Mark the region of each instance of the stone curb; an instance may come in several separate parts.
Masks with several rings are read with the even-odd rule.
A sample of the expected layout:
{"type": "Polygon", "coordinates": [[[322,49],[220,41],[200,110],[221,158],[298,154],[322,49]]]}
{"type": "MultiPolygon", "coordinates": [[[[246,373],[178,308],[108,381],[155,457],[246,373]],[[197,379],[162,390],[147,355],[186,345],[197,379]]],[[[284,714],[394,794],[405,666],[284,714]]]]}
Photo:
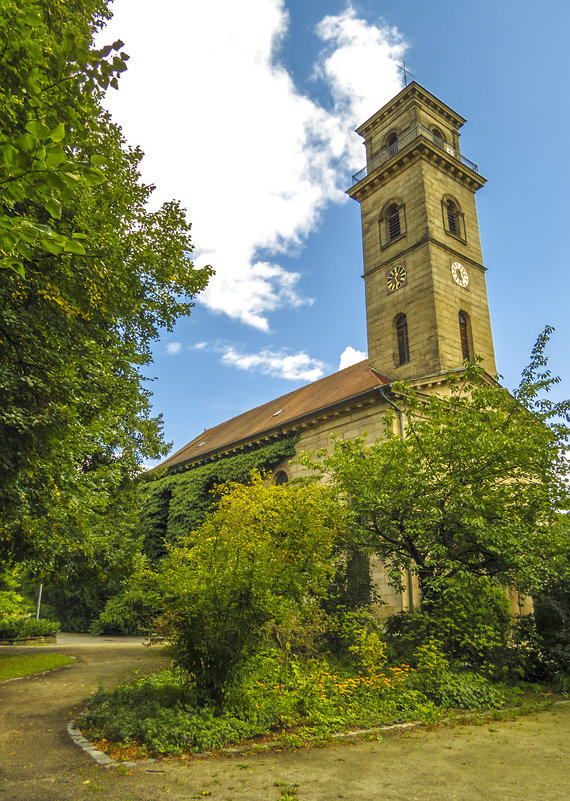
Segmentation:
{"type": "Polygon", "coordinates": [[[71,720],[67,725],[67,731],[72,741],[82,749],[86,753],[90,756],[100,765],[107,768],[114,767],[121,765],[125,767],[133,767],[139,764],[139,762],[127,762],[129,761],[119,762],[111,758],[105,753],[99,750],[89,741],[82,735],[80,730],[75,727],[75,721],[71,720]]]}

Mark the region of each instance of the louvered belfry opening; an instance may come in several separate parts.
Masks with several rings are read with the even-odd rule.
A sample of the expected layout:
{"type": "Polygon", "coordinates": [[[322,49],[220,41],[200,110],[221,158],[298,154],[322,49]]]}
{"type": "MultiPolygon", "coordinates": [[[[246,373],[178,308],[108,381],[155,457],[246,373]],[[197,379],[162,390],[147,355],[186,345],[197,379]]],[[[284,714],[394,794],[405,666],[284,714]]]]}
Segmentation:
{"type": "Polygon", "coordinates": [[[409,352],[408,333],[407,318],[405,314],[403,314],[398,317],[396,321],[397,339],[399,363],[401,365],[409,362],[409,352]]]}
{"type": "Polygon", "coordinates": [[[398,207],[395,203],[389,206],[386,212],[386,216],[388,229],[388,236],[389,240],[395,239],[396,237],[400,236],[401,232],[400,212],[398,207]]]}
{"type": "Polygon", "coordinates": [[[459,318],[460,340],[461,344],[462,356],[463,360],[470,360],[470,354],[468,334],[468,322],[466,314],[460,310],[459,314],[459,318]]]}
{"type": "Polygon", "coordinates": [[[448,228],[450,233],[459,236],[459,218],[458,210],[456,206],[453,201],[449,200],[446,205],[447,210],[448,228]]]}

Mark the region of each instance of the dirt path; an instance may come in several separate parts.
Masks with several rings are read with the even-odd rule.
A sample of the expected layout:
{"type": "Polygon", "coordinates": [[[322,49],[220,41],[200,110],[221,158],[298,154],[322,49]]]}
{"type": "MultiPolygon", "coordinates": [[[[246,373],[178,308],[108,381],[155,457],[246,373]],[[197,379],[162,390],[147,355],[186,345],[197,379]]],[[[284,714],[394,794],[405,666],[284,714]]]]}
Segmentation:
{"type": "Polygon", "coordinates": [[[299,801],[372,801],[540,801],[570,801],[570,703],[558,705],[549,711],[510,722],[413,732],[386,737],[382,740],[326,748],[219,759],[176,760],[139,765],[125,776],[121,770],[101,768],[71,742],[65,730],[69,710],[101,683],[107,687],[136,670],[146,671],[156,666],[160,656],[133,640],[113,638],[92,642],[90,638],[77,638],[52,648],[76,656],[74,665],[51,674],[0,684],[0,801],[81,801],[85,799],[109,799],[113,801],[182,801],[208,797],[215,801],[277,801],[283,785],[295,786],[299,801]]]}

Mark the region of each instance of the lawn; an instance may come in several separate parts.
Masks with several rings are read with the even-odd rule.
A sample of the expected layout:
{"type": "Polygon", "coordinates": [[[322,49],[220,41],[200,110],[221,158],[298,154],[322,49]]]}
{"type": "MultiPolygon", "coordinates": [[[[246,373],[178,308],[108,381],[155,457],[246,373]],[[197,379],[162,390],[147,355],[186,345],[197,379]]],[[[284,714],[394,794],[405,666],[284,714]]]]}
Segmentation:
{"type": "Polygon", "coordinates": [[[74,658],[63,654],[53,653],[39,653],[35,654],[23,654],[19,655],[9,654],[4,655],[0,653],[0,681],[12,678],[29,675],[65,666],[74,661],[74,658]]]}

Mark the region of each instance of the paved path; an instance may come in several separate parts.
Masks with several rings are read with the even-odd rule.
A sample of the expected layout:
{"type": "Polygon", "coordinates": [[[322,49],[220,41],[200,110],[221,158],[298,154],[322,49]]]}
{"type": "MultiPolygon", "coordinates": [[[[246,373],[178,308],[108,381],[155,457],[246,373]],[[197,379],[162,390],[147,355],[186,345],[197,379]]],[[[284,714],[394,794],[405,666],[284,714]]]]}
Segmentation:
{"type": "Polygon", "coordinates": [[[0,801],[81,801],[85,799],[108,799],[114,801],[179,801],[207,797],[215,801],[278,801],[283,784],[296,785],[299,801],[451,801],[540,801],[570,801],[570,703],[558,705],[550,711],[511,722],[413,732],[383,738],[382,742],[373,741],[333,747],[232,758],[176,760],[137,765],[127,776],[119,768],[103,769],[71,742],[65,730],[69,711],[99,685],[109,686],[136,670],[145,671],[157,666],[162,658],[155,650],[142,647],[141,641],[128,638],[60,637],[57,645],[41,646],[45,650],[59,650],[76,657],[76,663],[62,670],[0,685],[0,801]]]}

